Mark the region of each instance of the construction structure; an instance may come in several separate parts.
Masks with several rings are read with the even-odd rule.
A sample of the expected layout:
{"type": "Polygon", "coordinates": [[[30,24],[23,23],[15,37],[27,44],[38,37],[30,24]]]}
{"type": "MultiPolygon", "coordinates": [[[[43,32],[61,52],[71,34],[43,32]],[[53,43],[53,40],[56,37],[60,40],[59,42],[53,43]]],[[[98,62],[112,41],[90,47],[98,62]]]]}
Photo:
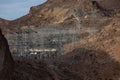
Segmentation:
{"type": "Polygon", "coordinates": [[[27,54],[28,52],[29,54],[29,49],[33,47],[34,45],[32,43],[32,39],[33,33],[37,33],[36,32],[29,28],[27,29],[22,29],[24,30],[18,29],[20,30],[16,32],[17,36],[16,34],[17,42],[16,46],[17,48],[17,53],[20,53],[20,56],[23,56],[27,54]]]}
{"type": "Polygon", "coordinates": [[[41,28],[39,29],[33,30],[29,28],[23,29],[19,29],[19,30],[15,32],[17,33],[10,34],[6,36],[8,40],[11,52],[16,56],[20,56],[29,58],[42,59],[53,59],[63,54],[64,52],[63,45],[66,44],[73,42],[76,40],[78,40],[80,36],[77,35],[75,30],[73,29],[61,29],[54,27],[43,27],[45,28],[41,28]]]}
{"type": "Polygon", "coordinates": [[[85,21],[89,20],[87,17],[87,15],[80,18],[79,16],[74,16],[75,18],[74,23],[72,27],[73,28],[62,28],[55,26],[47,26],[37,29],[32,29],[28,28],[24,29],[20,29],[10,36],[9,37],[9,38],[12,37],[14,34],[14,38],[12,38],[13,43],[11,45],[11,41],[10,44],[9,44],[11,49],[12,51],[13,49],[13,53],[15,53],[18,55],[16,56],[21,56],[30,58],[41,59],[53,59],[63,54],[64,52],[63,46],[66,44],[73,43],[72,46],[72,48],[76,46],[75,45],[74,42],[80,40],[80,39],[85,37],[89,35],[89,33],[93,32],[93,33],[97,31],[95,28],[97,25],[98,24],[94,22],[97,20],[96,17],[95,12],[96,14],[96,10],[92,10],[94,11],[91,11],[90,20],[92,22],[91,24],[84,24],[85,21]],[[91,29],[82,34],[82,32],[80,32],[83,26],[88,26],[91,28],[86,28],[86,30],[89,29],[91,29]],[[16,40],[13,40],[14,39],[16,40]]]}

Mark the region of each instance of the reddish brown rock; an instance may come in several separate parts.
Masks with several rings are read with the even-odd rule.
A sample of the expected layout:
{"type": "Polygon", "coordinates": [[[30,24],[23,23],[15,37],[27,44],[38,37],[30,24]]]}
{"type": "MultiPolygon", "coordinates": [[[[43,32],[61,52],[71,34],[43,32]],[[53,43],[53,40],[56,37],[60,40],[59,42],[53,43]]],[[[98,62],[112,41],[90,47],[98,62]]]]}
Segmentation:
{"type": "MultiPolygon", "coordinates": [[[[59,25],[60,23],[64,23],[67,19],[67,23],[70,23],[71,20],[75,21],[74,17],[72,19],[71,16],[74,16],[75,16],[79,18],[85,17],[87,18],[88,16],[88,18],[92,15],[89,13],[94,12],[93,10],[97,11],[96,12],[96,15],[99,20],[98,16],[99,17],[112,17],[117,16],[115,17],[120,17],[120,1],[118,0],[87,0],[49,0],[44,3],[44,4],[36,6],[30,8],[30,10],[28,14],[15,20],[9,21],[2,19],[0,19],[0,27],[5,28],[5,33],[9,33],[10,31],[15,32],[17,28],[18,30],[18,24],[21,28],[28,25],[28,23],[35,28],[42,27],[42,26],[55,25],[59,25]]],[[[87,24],[90,25],[87,22],[83,24],[87,24]]],[[[70,25],[66,25],[64,26],[68,26],[70,25]]],[[[91,18],[90,20],[92,21],[91,18]]],[[[85,22],[84,20],[83,22],[85,22]]],[[[97,20],[96,22],[98,22],[97,20]]]]}

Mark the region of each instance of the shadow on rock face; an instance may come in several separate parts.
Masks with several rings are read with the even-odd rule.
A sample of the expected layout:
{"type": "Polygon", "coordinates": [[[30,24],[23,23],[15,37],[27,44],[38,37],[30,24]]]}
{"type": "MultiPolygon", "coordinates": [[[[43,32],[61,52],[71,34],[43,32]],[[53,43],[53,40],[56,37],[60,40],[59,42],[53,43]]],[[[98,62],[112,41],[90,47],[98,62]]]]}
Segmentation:
{"type": "MultiPolygon", "coordinates": [[[[9,74],[11,70],[13,69],[13,66],[14,66],[14,61],[13,61],[13,58],[12,59],[11,52],[10,53],[9,46],[8,46],[8,43],[6,39],[2,33],[1,29],[0,29],[0,78],[2,78],[4,74],[5,75],[5,74],[9,74]]],[[[4,77],[5,77],[5,76],[4,77]]]]}
{"type": "MultiPolygon", "coordinates": [[[[82,48],[79,48],[72,51],[72,52],[64,56],[66,57],[62,58],[62,61],[59,62],[58,66],[60,70],[64,72],[64,70],[69,70],[66,72],[71,72],[78,77],[74,77],[73,75],[74,79],[75,80],[119,80],[120,76],[120,63],[116,61],[107,53],[103,51],[99,50],[95,51],[97,50],[90,50],[82,48]]],[[[73,77],[66,74],[68,73],[65,73],[63,74],[68,76],[66,77],[73,77]]]]}

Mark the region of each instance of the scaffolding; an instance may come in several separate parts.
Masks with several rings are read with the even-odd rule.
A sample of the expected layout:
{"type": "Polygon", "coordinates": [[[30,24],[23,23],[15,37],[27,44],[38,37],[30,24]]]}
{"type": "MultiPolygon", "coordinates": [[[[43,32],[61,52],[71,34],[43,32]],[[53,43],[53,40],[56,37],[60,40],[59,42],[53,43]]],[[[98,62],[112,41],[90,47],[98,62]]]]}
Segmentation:
{"type": "Polygon", "coordinates": [[[17,49],[17,53],[21,54],[18,56],[23,56],[27,54],[28,52],[29,54],[29,49],[33,47],[34,45],[32,43],[32,39],[33,33],[34,33],[36,32],[29,28],[27,29],[23,29],[25,30],[18,29],[20,30],[16,32],[17,36],[16,35],[17,39],[17,44],[16,45],[17,49]]]}
{"type": "MultiPolygon", "coordinates": [[[[40,29],[33,30],[29,28],[25,29],[20,29],[15,33],[16,37],[16,43],[11,45],[11,47],[14,46],[16,46],[17,50],[17,53],[19,53],[19,56],[26,56],[26,57],[28,56],[33,58],[34,57],[38,59],[53,59],[59,56],[63,55],[64,51],[63,46],[66,44],[70,44],[68,43],[72,44],[70,48],[69,46],[69,50],[71,50],[76,47],[76,43],[74,43],[82,38],[86,37],[88,35],[82,35],[79,31],[83,28],[81,27],[85,26],[83,22],[82,21],[86,20],[91,21],[92,27],[93,27],[91,30],[91,25],[88,24],[89,28],[90,26],[90,31],[94,33],[95,31],[96,33],[96,29],[94,29],[97,25],[96,20],[97,20],[96,16],[96,12],[98,12],[94,9],[89,13],[92,14],[88,16],[92,17],[88,19],[89,18],[85,17],[87,14],[87,13],[82,17],[81,17],[74,15],[76,20],[75,20],[74,24],[72,28],[65,28],[61,29],[59,25],[59,28],[55,26],[51,26],[39,28],[40,29]]],[[[82,12],[85,12],[84,9],[83,10],[82,8],[82,12]]],[[[89,44],[89,43],[85,45],[86,46],[90,45],[89,44]]],[[[84,6],[80,5],[83,7],[84,8],[84,6]]]]}
{"type": "Polygon", "coordinates": [[[38,35],[37,35],[40,39],[39,40],[39,44],[38,42],[39,46],[39,51],[41,48],[42,51],[40,56],[38,57],[42,58],[46,58],[53,59],[61,55],[62,55],[62,37],[61,30],[58,30],[54,28],[50,28],[46,27],[44,28],[40,28],[42,29],[38,30],[38,35]]]}
{"type": "Polygon", "coordinates": [[[75,41],[76,40],[77,40],[76,32],[77,31],[73,30],[77,28],[71,29],[60,29],[56,27],[43,27],[45,28],[36,29],[38,30],[33,30],[29,28],[25,29],[20,29],[15,33],[7,35],[7,37],[10,47],[10,49],[12,53],[16,53],[17,54],[13,54],[16,56],[29,58],[40,59],[55,59],[55,58],[60,56],[64,54],[64,50],[63,47],[64,45],[75,41]]]}

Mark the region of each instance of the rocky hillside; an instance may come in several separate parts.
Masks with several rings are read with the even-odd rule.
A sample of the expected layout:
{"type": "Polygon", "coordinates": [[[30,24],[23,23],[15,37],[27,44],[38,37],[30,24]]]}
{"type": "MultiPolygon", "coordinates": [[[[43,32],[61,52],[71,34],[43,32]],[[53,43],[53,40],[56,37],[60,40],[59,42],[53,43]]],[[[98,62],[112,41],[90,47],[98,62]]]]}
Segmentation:
{"type": "MultiPolygon", "coordinates": [[[[62,25],[62,28],[68,27],[68,28],[78,21],[79,22],[81,23],[77,23],[77,28],[82,22],[82,28],[85,28],[77,31],[83,33],[89,31],[87,32],[92,32],[94,30],[90,30],[94,27],[100,28],[99,31],[94,34],[90,33],[89,36],[81,38],[81,40],[71,43],[64,45],[65,52],[66,54],[57,59],[56,59],[52,61],[37,61],[39,60],[34,61],[26,59],[19,60],[16,57],[13,69],[8,69],[13,71],[6,71],[0,72],[3,74],[1,75],[0,76],[0,80],[119,80],[120,78],[120,49],[119,51],[120,45],[120,11],[119,13],[120,7],[120,1],[118,0],[93,0],[95,1],[89,0],[48,0],[47,2],[42,5],[36,6],[31,8],[29,14],[18,19],[13,21],[9,22],[7,26],[11,26],[10,29],[16,28],[17,23],[21,23],[21,27],[25,27],[28,23],[29,20],[29,25],[34,25],[34,27],[39,27],[39,25],[43,26],[48,25],[62,25]]],[[[3,49],[5,45],[4,43],[3,48],[2,47],[0,47],[0,51],[4,53],[10,50],[4,50],[3,49]]],[[[0,37],[1,43],[0,41],[0,46],[1,46],[3,41],[0,37]]],[[[7,49],[8,49],[8,45],[7,44],[7,49]]],[[[6,59],[8,59],[8,55],[6,59]]],[[[0,58],[1,59],[4,57],[0,58]]]]}
{"type": "MultiPolygon", "coordinates": [[[[69,52],[65,55],[64,55],[57,59],[52,61],[41,61],[35,60],[37,61],[25,59],[23,58],[22,60],[16,59],[15,60],[15,64],[12,70],[13,71],[9,71],[10,75],[6,70],[3,74],[2,72],[2,78],[0,75],[0,79],[3,80],[45,80],[119,80],[120,76],[120,59],[119,55],[120,33],[120,26],[119,21],[120,19],[113,19],[111,23],[103,28],[102,29],[101,31],[96,34],[93,34],[86,38],[74,43],[75,45],[71,51],[69,49],[69,52]]],[[[72,44],[68,44],[70,45],[72,44]]],[[[73,46],[69,46],[71,47],[73,46]]],[[[68,45],[67,46],[68,48],[68,45]]]]}
{"type": "Polygon", "coordinates": [[[70,52],[69,48],[71,48],[71,50],[72,50],[79,47],[83,47],[88,49],[101,50],[102,50],[109,53],[109,55],[111,55],[115,60],[120,61],[119,59],[120,57],[119,52],[120,54],[119,46],[120,48],[119,44],[120,46],[120,22],[119,24],[120,20],[119,18],[113,18],[109,25],[103,26],[105,27],[101,29],[101,31],[96,34],[92,34],[85,38],[80,40],[81,41],[77,41],[73,43],[67,44],[68,45],[64,46],[66,51],[66,53],[70,52]],[[73,45],[74,43],[74,47],[73,45]]]}
{"type": "Polygon", "coordinates": [[[10,23],[8,22],[10,21],[8,21],[4,19],[0,18],[0,27],[3,28],[10,23]]]}
{"type": "MultiPolygon", "coordinates": [[[[20,18],[9,22],[9,24],[2,23],[1,27],[5,27],[11,31],[11,29],[15,29],[19,27],[17,26],[21,27],[28,26],[28,24],[33,26],[36,27],[52,25],[59,25],[62,23],[63,24],[67,27],[69,23],[76,21],[78,21],[78,22],[84,19],[91,19],[89,20],[90,22],[92,18],[90,18],[95,16],[100,17],[111,17],[115,16],[119,17],[120,16],[119,12],[120,8],[120,1],[118,0],[114,1],[114,0],[107,1],[109,0],[93,0],[95,1],[89,0],[59,0],[53,1],[55,0],[48,0],[48,1],[41,5],[35,6],[30,8],[29,14],[26,15],[20,18]]],[[[89,21],[84,21],[86,25],[86,23],[89,21]]],[[[61,25],[62,26],[64,25],[61,25]]]]}
{"type": "Polygon", "coordinates": [[[104,28],[96,34],[92,34],[86,38],[83,39],[77,42],[69,44],[66,45],[65,50],[68,51],[66,55],[62,57],[61,56],[61,61],[68,63],[71,63],[70,70],[72,70],[78,73],[82,78],[81,80],[90,80],[88,79],[95,80],[114,80],[119,80],[120,75],[120,68],[118,67],[120,64],[120,49],[119,51],[120,45],[120,22],[119,24],[120,19],[118,18],[113,18],[109,25],[104,26],[104,28]],[[74,43],[74,47],[73,45],[74,43]],[[68,50],[66,49],[70,49],[68,50]],[[115,65],[114,63],[115,61],[115,65]],[[70,50],[71,49],[71,52],[70,50]]]}

